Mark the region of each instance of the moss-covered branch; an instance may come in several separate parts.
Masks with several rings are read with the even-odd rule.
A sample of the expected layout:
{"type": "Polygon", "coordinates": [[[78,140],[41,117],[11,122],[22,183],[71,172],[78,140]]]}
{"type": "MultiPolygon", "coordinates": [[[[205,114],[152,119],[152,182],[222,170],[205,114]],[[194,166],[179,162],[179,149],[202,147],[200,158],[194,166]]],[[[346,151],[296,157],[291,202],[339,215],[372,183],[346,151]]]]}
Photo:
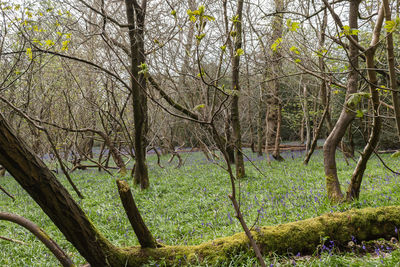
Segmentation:
{"type": "MultiPolygon", "coordinates": [[[[274,252],[280,254],[313,253],[321,242],[321,239],[328,237],[333,240],[336,246],[343,246],[354,237],[361,242],[362,241],[380,238],[390,238],[397,235],[395,232],[396,227],[400,226],[400,207],[394,206],[389,207],[369,208],[358,210],[352,210],[341,213],[330,213],[318,217],[276,226],[262,227],[257,231],[252,232],[264,255],[274,252]]],[[[169,265],[175,262],[184,261],[188,262],[207,259],[208,263],[215,263],[223,261],[240,251],[250,251],[251,247],[245,233],[239,233],[229,237],[221,238],[200,245],[192,246],[170,246],[154,249],[141,249],[140,247],[124,248],[121,252],[129,257],[129,266],[138,266],[150,260],[165,260],[169,265]]]]}

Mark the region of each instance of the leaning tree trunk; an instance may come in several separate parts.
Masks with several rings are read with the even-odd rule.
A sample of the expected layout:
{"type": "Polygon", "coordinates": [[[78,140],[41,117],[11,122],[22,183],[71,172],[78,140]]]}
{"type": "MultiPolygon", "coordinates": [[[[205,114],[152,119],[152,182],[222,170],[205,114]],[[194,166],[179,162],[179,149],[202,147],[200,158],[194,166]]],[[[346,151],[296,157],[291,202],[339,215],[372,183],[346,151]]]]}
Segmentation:
{"type": "Polygon", "coordinates": [[[149,182],[148,171],[146,161],[146,152],[148,125],[147,102],[147,97],[145,92],[146,88],[146,80],[144,76],[143,69],[140,68],[145,65],[144,39],[144,31],[145,21],[146,5],[147,1],[143,1],[142,6],[135,5],[133,0],[125,0],[127,20],[129,25],[129,34],[131,57],[131,63],[130,70],[132,93],[132,99],[134,115],[135,142],[134,146],[135,152],[135,161],[134,182],[140,185],[143,190],[149,187],[149,182]]]}
{"type": "Polygon", "coordinates": [[[107,240],[98,231],[94,226],[90,220],[68,192],[49,169],[45,165],[28,147],[21,139],[16,136],[0,112],[0,164],[5,167],[8,171],[50,218],[54,223],[85,259],[93,266],[105,266],[109,263],[114,266],[122,266],[123,262],[119,251],[107,240]]]}
{"type": "MultiPolygon", "coordinates": [[[[345,134],[348,127],[355,117],[355,111],[354,113],[355,106],[349,106],[344,104],[340,115],[333,129],[326,140],[323,148],[324,152],[324,166],[327,191],[328,197],[332,200],[337,201],[341,200],[343,196],[337,174],[336,159],[335,155],[336,153],[336,148],[345,134]]],[[[358,74],[358,49],[354,44],[350,42],[349,47],[349,60],[350,62],[347,86],[346,98],[346,102],[350,95],[357,92],[359,75],[358,74]]],[[[359,0],[350,0],[349,21],[349,27],[352,29],[358,29],[358,17],[357,17],[359,5],[359,0]]],[[[358,37],[354,34],[353,38],[357,41],[358,37]]]]}
{"type": "Polygon", "coordinates": [[[317,146],[318,138],[320,134],[323,124],[324,121],[327,115],[329,107],[329,100],[327,107],[326,105],[324,111],[317,127],[315,130],[314,136],[309,149],[303,162],[304,165],[307,165],[309,162],[314,151],[317,146]]]}

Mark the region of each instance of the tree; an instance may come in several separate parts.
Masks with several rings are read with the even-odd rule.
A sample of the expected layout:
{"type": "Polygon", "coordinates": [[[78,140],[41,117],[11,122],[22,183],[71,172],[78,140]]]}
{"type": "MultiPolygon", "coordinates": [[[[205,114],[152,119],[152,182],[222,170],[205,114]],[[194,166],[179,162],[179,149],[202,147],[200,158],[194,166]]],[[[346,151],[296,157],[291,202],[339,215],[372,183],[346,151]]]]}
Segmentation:
{"type": "Polygon", "coordinates": [[[340,184],[337,175],[335,156],[336,147],[345,133],[347,127],[355,117],[356,106],[363,94],[357,93],[358,71],[358,54],[360,50],[365,54],[370,92],[367,96],[371,98],[373,110],[372,119],[372,129],[366,145],[358,161],[352,176],[347,191],[346,199],[350,201],[359,197],[360,188],[363,176],[368,160],[375,149],[378,142],[381,125],[381,119],[379,113],[380,100],[379,93],[377,89],[377,78],[375,69],[375,55],[376,47],[379,41],[380,34],[383,21],[383,7],[380,7],[376,21],[370,45],[366,50],[359,44],[356,32],[358,28],[357,18],[359,1],[350,1],[349,18],[349,28],[345,28],[340,19],[329,4],[324,0],[324,2],[329,9],[336,23],[345,31],[344,34],[349,41],[349,57],[351,68],[348,80],[346,101],[341,114],[334,128],[324,144],[324,163],[327,186],[328,196],[333,200],[338,201],[342,199],[343,195],[340,188],[340,184]]]}
{"type": "Polygon", "coordinates": [[[237,178],[241,178],[245,176],[245,170],[243,158],[242,147],[242,142],[240,122],[239,111],[239,105],[240,85],[239,80],[240,68],[240,57],[243,53],[242,44],[242,38],[243,4],[243,0],[237,0],[237,10],[235,15],[233,18],[233,29],[235,34],[231,34],[234,40],[233,44],[232,67],[232,89],[234,93],[232,97],[231,110],[231,118],[233,133],[233,141],[235,148],[235,154],[236,176],[237,178]]]}

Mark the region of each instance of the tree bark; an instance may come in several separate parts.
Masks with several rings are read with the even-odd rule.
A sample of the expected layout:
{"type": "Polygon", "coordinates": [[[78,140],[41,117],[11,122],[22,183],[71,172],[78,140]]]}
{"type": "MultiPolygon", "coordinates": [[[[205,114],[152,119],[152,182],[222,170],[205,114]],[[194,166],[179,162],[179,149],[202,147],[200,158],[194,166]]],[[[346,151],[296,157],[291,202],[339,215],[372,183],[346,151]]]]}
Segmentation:
{"type": "Polygon", "coordinates": [[[45,165],[28,147],[22,140],[15,135],[1,113],[0,114],[0,162],[14,178],[19,183],[50,218],[65,236],[88,262],[94,266],[107,266],[107,263],[113,263],[113,266],[122,266],[123,260],[119,251],[107,240],[101,235],[83,211],[68,192],[49,169],[45,165]]]}
{"type": "MultiPolygon", "coordinates": [[[[321,102],[324,109],[327,105],[327,112],[325,117],[327,124],[326,124],[329,132],[331,132],[333,128],[332,122],[331,120],[330,109],[329,104],[330,106],[330,94],[328,94],[328,90],[330,90],[327,85],[326,79],[322,79],[321,82],[320,88],[321,96],[321,102]]],[[[325,35],[327,24],[327,9],[324,10],[323,20],[319,36],[319,47],[321,54],[325,47],[325,35]]],[[[319,68],[324,78],[326,76],[325,73],[325,64],[323,56],[319,57],[319,68]]]]}
{"type": "MultiPolygon", "coordinates": [[[[387,33],[386,37],[386,41],[387,59],[389,66],[389,71],[390,87],[392,90],[392,98],[396,124],[398,133],[399,141],[400,139],[400,97],[398,84],[396,78],[395,63],[395,59],[393,43],[393,33],[387,33]]],[[[388,0],[383,0],[383,2],[385,13],[385,21],[391,21],[391,12],[388,0]]]]}
{"type": "MultiPolygon", "coordinates": [[[[323,148],[324,152],[324,168],[326,181],[327,193],[329,198],[334,201],[339,201],[343,198],[343,194],[341,190],[337,174],[336,160],[335,156],[336,152],[336,148],[342,139],[349,125],[355,117],[354,106],[348,106],[345,104],[337,121],[334,127],[326,140],[323,148]]],[[[357,92],[358,88],[358,81],[359,77],[358,72],[358,48],[350,41],[349,48],[349,59],[350,63],[349,70],[346,95],[346,102],[350,95],[357,92]]],[[[349,27],[352,29],[358,29],[358,17],[357,17],[360,0],[350,0],[349,19],[349,27]]],[[[354,35],[353,37],[357,42],[358,38],[357,35],[354,35]]]]}
{"type": "MultiPolygon", "coordinates": [[[[267,71],[268,78],[272,80],[268,82],[269,86],[269,95],[267,103],[267,111],[268,129],[265,131],[268,133],[266,136],[268,144],[270,145],[274,144],[274,150],[272,154],[276,160],[284,160],[280,155],[279,147],[280,141],[280,136],[281,110],[282,106],[281,101],[279,97],[279,93],[280,83],[278,77],[281,64],[281,55],[277,47],[274,52],[273,50],[271,59],[269,63],[270,67],[267,71]]],[[[282,38],[283,26],[283,21],[284,1],[280,0],[274,0],[276,13],[272,23],[272,43],[282,38]]]]}
{"type": "Polygon", "coordinates": [[[329,102],[328,100],[328,105],[326,105],[322,116],[316,129],[315,132],[314,136],[309,149],[303,162],[304,165],[307,165],[317,145],[318,139],[319,136],[323,125],[323,123],[328,113],[329,106],[329,102]]]}
{"type": "Polygon", "coordinates": [[[305,121],[306,135],[305,143],[306,147],[306,152],[308,153],[310,149],[311,141],[311,126],[309,109],[308,104],[308,93],[307,86],[305,83],[303,86],[303,112],[305,121]]]}
{"type": "Polygon", "coordinates": [[[369,49],[365,52],[366,58],[366,63],[369,83],[373,112],[372,123],[372,127],[368,141],[361,154],[354,171],[348,188],[346,197],[349,202],[354,199],[358,199],[362,180],[366,167],[368,161],[373,152],[374,152],[379,140],[379,136],[381,128],[381,118],[379,113],[380,101],[379,91],[377,90],[376,85],[378,82],[375,69],[374,57],[380,34],[384,16],[384,9],[381,5],[375,26],[372,40],[369,49]]]}
{"type": "Polygon", "coordinates": [[[118,179],[116,182],[117,183],[119,195],[124,208],[132,227],[137,237],[142,248],[156,248],[157,244],[151,233],[145,224],[136,205],[131,192],[129,185],[124,181],[118,179]]]}
{"type": "Polygon", "coordinates": [[[127,21],[129,25],[129,34],[131,57],[131,63],[130,70],[132,93],[132,99],[134,115],[135,142],[134,146],[136,165],[135,163],[134,181],[136,184],[140,184],[141,188],[145,189],[149,187],[149,180],[146,159],[147,136],[148,128],[147,97],[145,93],[146,87],[146,80],[143,73],[138,73],[143,70],[140,67],[141,64],[145,64],[144,41],[144,32],[146,8],[147,1],[143,0],[141,6],[133,0],[125,0],[127,21]]]}
{"type": "Polygon", "coordinates": [[[258,104],[258,108],[257,125],[257,154],[258,156],[262,156],[263,137],[263,130],[262,123],[263,125],[262,112],[262,102],[261,97],[262,93],[260,93],[260,99],[258,104]]]}
{"type": "Polygon", "coordinates": [[[238,178],[243,178],[245,175],[245,170],[242,149],[242,142],[240,121],[239,104],[240,84],[239,80],[240,54],[237,53],[242,47],[242,23],[243,18],[242,14],[243,8],[243,0],[237,0],[237,7],[236,16],[238,16],[237,21],[234,21],[234,28],[236,32],[236,36],[234,38],[234,48],[232,62],[232,88],[235,93],[234,93],[231,105],[231,116],[233,139],[235,156],[236,176],[238,178]]]}

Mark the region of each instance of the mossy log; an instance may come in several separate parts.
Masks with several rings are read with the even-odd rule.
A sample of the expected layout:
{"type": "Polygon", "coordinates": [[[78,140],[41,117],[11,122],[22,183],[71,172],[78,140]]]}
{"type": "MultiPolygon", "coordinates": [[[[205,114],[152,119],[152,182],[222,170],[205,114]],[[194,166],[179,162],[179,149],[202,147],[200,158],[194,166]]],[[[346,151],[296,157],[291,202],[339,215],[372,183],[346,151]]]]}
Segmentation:
{"type": "MultiPolygon", "coordinates": [[[[391,237],[396,236],[395,229],[400,226],[400,207],[396,206],[389,207],[369,208],[357,210],[351,210],[344,212],[330,213],[318,217],[276,226],[272,226],[262,227],[252,233],[261,249],[262,253],[266,255],[273,253],[284,255],[301,253],[302,255],[313,253],[321,243],[321,239],[327,239],[334,241],[335,246],[341,247],[346,246],[349,241],[354,237],[360,242],[380,238],[390,239],[391,237]]],[[[151,249],[142,249],[138,247],[123,248],[119,251],[128,256],[127,261],[129,266],[138,266],[149,261],[151,259],[156,261],[161,260],[168,264],[180,263],[185,262],[187,263],[207,260],[208,263],[214,264],[225,261],[232,256],[240,252],[252,251],[248,239],[245,233],[239,233],[232,236],[218,239],[198,245],[192,246],[166,246],[161,248],[151,249]]]]}

